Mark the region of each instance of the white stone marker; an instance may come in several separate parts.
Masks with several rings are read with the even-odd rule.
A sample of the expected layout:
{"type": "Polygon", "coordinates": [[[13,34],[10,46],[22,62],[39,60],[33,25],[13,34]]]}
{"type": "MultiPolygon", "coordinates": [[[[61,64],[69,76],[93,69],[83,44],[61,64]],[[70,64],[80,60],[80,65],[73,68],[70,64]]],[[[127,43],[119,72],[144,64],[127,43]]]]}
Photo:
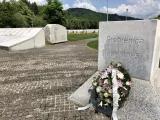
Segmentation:
{"type": "Polygon", "coordinates": [[[46,27],[44,28],[45,32],[45,38],[47,42],[52,44],[55,43],[66,42],[67,40],[67,30],[64,26],[56,24],[50,24],[46,25],[46,27]]]}
{"type": "Polygon", "coordinates": [[[45,37],[44,32],[42,28],[0,28],[0,48],[1,48],[9,50],[24,50],[33,48],[37,48],[44,47],[45,45],[45,37]]]}
{"type": "Polygon", "coordinates": [[[140,20],[138,21],[126,21],[104,22],[100,22],[99,31],[99,48],[98,65],[98,69],[101,70],[105,68],[111,61],[120,62],[121,62],[131,75],[133,77],[145,80],[152,80],[152,79],[156,72],[159,68],[160,50],[160,21],[158,20],[140,20]]]}
{"type": "MultiPolygon", "coordinates": [[[[131,76],[134,82],[135,78],[141,78],[137,80],[151,80],[154,86],[153,79],[158,79],[160,74],[159,66],[160,52],[160,21],[156,20],[142,20],[140,21],[124,21],[106,22],[102,22],[100,23],[99,32],[99,48],[98,65],[98,69],[100,70],[104,69],[109,65],[111,61],[120,62],[124,65],[124,67],[128,69],[131,76]]],[[[92,80],[94,76],[98,73],[96,73],[89,79],[70,96],[69,99],[70,100],[83,106],[87,105],[89,100],[90,96],[88,92],[92,85],[92,80]]]]}

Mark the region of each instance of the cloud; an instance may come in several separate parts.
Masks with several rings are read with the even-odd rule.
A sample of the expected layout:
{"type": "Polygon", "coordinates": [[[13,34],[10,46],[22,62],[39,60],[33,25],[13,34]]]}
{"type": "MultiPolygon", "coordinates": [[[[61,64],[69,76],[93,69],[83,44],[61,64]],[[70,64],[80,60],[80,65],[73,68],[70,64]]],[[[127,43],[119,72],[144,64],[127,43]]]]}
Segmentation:
{"type": "Polygon", "coordinates": [[[73,5],[74,8],[84,8],[89,9],[95,11],[97,11],[96,7],[92,4],[90,0],[76,0],[73,5]]]}
{"type": "MultiPolygon", "coordinates": [[[[109,13],[115,14],[116,12],[116,14],[125,15],[141,18],[151,18],[156,16],[160,14],[160,0],[128,0],[127,3],[123,4],[121,4],[117,7],[113,8],[108,8],[109,13]],[[128,8],[128,12],[126,11],[128,8]]],[[[95,11],[99,12],[103,12],[105,13],[107,12],[107,8],[106,6],[102,6],[104,7],[97,9],[99,8],[97,8],[92,4],[91,0],[76,0],[73,5],[72,7],[77,8],[85,8],[95,11]]]]}
{"type": "Polygon", "coordinates": [[[36,2],[37,4],[42,5],[46,4],[46,0],[27,0],[30,1],[32,4],[32,2],[36,2]]]}
{"type": "MultiPolygon", "coordinates": [[[[109,8],[108,11],[109,9],[109,13],[116,13],[122,15],[126,15],[126,14],[130,16],[138,17],[143,18],[151,18],[157,16],[159,13],[160,15],[160,1],[158,0],[128,0],[128,4],[122,4],[115,8],[109,8]],[[128,13],[126,13],[126,9],[128,9],[128,13]]],[[[101,8],[100,11],[106,13],[107,11],[107,9],[105,6],[101,8]]]]}
{"type": "Polygon", "coordinates": [[[68,4],[63,4],[63,9],[66,10],[70,8],[70,5],[68,4]]]}
{"type": "MultiPolygon", "coordinates": [[[[160,14],[160,0],[127,0],[127,3],[123,4],[121,4],[117,7],[113,8],[108,8],[109,12],[110,13],[115,14],[126,15],[141,18],[150,18],[155,17],[160,14]],[[126,9],[128,9],[128,13],[127,14],[126,9]]],[[[90,0],[75,0],[73,4],[74,5],[64,4],[63,5],[64,10],[68,9],[69,8],[84,8],[89,9],[94,11],[106,13],[107,12],[107,8],[108,7],[104,6],[100,8],[96,8],[96,7],[92,2],[94,1],[90,0]]],[[[36,2],[38,4],[42,5],[46,3],[46,0],[28,0],[31,2],[36,2]]],[[[63,0],[61,0],[59,1],[63,2],[63,0]]],[[[6,0],[8,1],[10,0],[6,0]]],[[[3,0],[0,0],[1,1],[3,0]]]]}

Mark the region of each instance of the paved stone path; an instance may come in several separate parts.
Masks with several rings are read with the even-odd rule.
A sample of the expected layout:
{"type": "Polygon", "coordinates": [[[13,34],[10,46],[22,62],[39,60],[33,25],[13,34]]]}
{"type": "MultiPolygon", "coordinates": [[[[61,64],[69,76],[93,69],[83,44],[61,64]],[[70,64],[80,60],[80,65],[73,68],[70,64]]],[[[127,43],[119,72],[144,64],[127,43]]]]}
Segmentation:
{"type": "Polygon", "coordinates": [[[28,50],[23,51],[11,52],[0,50],[0,120],[100,120],[107,119],[103,116],[99,115],[95,115],[93,111],[78,111],[76,110],[78,106],[71,102],[67,100],[71,93],[73,92],[89,78],[97,69],[97,51],[87,47],[85,41],[81,41],[77,42],[70,42],[53,45],[46,46],[45,48],[28,50]]]}

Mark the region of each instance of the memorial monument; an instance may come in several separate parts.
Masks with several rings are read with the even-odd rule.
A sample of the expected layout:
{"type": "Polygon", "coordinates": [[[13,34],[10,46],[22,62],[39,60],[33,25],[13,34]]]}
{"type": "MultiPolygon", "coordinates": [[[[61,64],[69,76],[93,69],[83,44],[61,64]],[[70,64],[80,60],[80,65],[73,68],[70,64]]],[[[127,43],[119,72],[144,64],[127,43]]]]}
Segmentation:
{"type": "MultiPolygon", "coordinates": [[[[141,80],[151,81],[152,85],[154,85],[154,80],[158,78],[160,72],[159,68],[160,50],[160,26],[160,21],[158,20],[141,20],[137,21],[118,21],[104,22],[100,22],[99,31],[99,40],[98,61],[98,70],[102,70],[106,68],[112,61],[115,62],[121,62],[124,67],[128,70],[132,78],[136,78],[140,81],[141,80]]],[[[92,79],[98,74],[96,73],[89,79],[79,88],[71,95],[69,99],[83,106],[87,105],[90,97],[88,91],[91,88],[92,84],[92,79]]]]}
{"type": "Polygon", "coordinates": [[[50,24],[46,25],[44,29],[45,31],[45,38],[48,43],[52,44],[56,43],[65,42],[67,41],[67,31],[65,27],[61,25],[57,24],[50,24]]]}
{"type": "Polygon", "coordinates": [[[42,28],[0,28],[0,48],[3,49],[12,50],[10,51],[19,50],[24,50],[33,48],[37,48],[44,47],[45,45],[45,37],[44,32],[42,28]]]}
{"type": "Polygon", "coordinates": [[[132,21],[100,22],[99,37],[98,66],[98,70],[101,70],[105,68],[107,64],[108,64],[112,61],[116,61],[121,62],[124,66],[128,70],[132,77],[144,80],[150,80],[152,81],[154,76],[156,72],[159,68],[160,50],[160,26],[160,21],[158,20],[140,20],[136,21],[132,21]]]}

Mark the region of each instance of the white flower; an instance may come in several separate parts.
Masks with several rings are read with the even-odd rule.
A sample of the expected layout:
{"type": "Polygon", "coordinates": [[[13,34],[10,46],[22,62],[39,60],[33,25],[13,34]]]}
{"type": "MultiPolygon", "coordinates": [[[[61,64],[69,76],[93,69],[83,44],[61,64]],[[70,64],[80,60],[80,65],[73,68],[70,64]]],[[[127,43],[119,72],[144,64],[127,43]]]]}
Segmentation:
{"type": "Polygon", "coordinates": [[[110,89],[107,91],[111,94],[112,93],[112,89],[110,89]]]}
{"type": "Polygon", "coordinates": [[[108,103],[105,103],[107,104],[103,104],[106,106],[108,106],[108,103]]]}
{"type": "Polygon", "coordinates": [[[121,63],[117,63],[117,67],[121,67],[122,66],[121,63]]]}
{"type": "Polygon", "coordinates": [[[92,83],[95,82],[94,78],[93,80],[92,78],[92,83]]]}
{"type": "Polygon", "coordinates": [[[108,79],[106,79],[105,81],[104,79],[104,84],[108,84],[108,79]]]}
{"type": "Polygon", "coordinates": [[[109,65],[108,68],[112,69],[114,67],[111,65],[109,65]]]}
{"type": "Polygon", "coordinates": [[[127,81],[126,84],[128,86],[132,85],[131,84],[131,82],[127,81]]]}
{"type": "Polygon", "coordinates": [[[119,71],[117,74],[118,78],[123,79],[124,79],[124,74],[119,71]]]}
{"type": "Polygon", "coordinates": [[[103,79],[108,77],[108,74],[106,70],[102,75],[101,78],[103,79]]]}
{"type": "Polygon", "coordinates": [[[102,107],[103,106],[103,102],[101,101],[99,105],[100,106],[102,107]]]}
{"type": "Polygon", "coordinates": [[[109,95],[106,91],[104,94],[104,97],[108,97],[109,95]]]}
{"type": "Polygon", "coordinates": [[[97,82],[93,82],[93,85],[96,86],[97,86],[97,82]]]}
{"type": "Polygon", "coordinates": [[[102,87],[98,86],[96,89],[97,94],[98,93],[102,91],[102,87]]]}
{"type": "Polygon", "coordinates": [[[111,103],[111,100],[109,99],[106,100],[107,103],[111,103]]]}

